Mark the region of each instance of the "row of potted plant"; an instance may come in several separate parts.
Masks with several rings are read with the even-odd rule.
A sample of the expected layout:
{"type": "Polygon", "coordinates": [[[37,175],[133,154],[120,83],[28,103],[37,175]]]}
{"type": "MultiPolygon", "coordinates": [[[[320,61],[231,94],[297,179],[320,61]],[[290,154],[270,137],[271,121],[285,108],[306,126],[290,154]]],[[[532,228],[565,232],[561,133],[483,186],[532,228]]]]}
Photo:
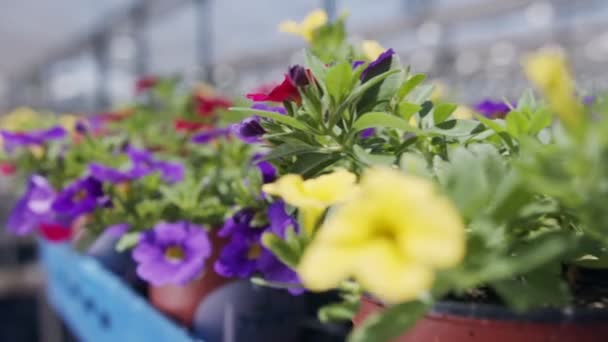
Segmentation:
{"type": "MultiPolygon", "coordinates": [[[[80,118],[67,127],[45,125],[34,130],[2,130],[6,162],[28,178],[27,188],[9,218],[8,228],[19,235],[37,231],[50,240],[76,239],[79,246],[112,246],[135,263],[136,274],[151,285],[149,295],[158,308],[190,326],[195,316],[210,317],[204,303],[246,302],[263,294],[240,295],[251,283],[270,288],[274,296],[255,305],[269,320],[267,332],[257,331],[260,341],[293,340],[293,324],[310,310],[311,293],[325,293],[318,317],[323,321],[355,321],[350,341],[518,340],[603,341],[608,337],[604,292],[606,240],[603,204],[606,197],[606,102],[600,93],[591,98],[579,96],[563,55],[545,50],[524,60],[524,71],[542,98],[527,90],[517,103],[484,101],[473,109],[432,99],[433,86],[401,64],[395,51],[367,41],[356,47],[346,38],[344,16],[331,23],[323,11],[314,11],[301,23],[285,22],[280,29],[302,35],[310,45],[305,52],[305,64],[289,66],[280,84],[253,91],[235,104],[204,89],[186,90],[175,80],[144,79],[138,84],[137,104],[121,112],[80,118]]],[[[200,325],[201,335],[211,341],[222,337],[213,318],[200,325]]]]}

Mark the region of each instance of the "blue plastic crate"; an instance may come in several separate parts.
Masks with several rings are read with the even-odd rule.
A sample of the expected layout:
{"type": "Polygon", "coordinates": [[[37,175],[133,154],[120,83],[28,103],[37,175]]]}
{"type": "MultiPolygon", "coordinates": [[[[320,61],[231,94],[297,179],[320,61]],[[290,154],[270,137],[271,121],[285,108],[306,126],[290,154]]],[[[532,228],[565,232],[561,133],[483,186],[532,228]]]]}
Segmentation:
{"type": "Polygon", "coordinates": [[[184,342],[201,341],[192,337],[184,330],[158,312],[119,279],[91,258],[83,256],[72,250],[69,245],[50,244],[42,242],[40,246],[42,259],[47,272],[47,287],[48,297],[52,305],[61,316],[72,331],[81,341],[92,342],[126,341],[131,342],[184,342]]]}

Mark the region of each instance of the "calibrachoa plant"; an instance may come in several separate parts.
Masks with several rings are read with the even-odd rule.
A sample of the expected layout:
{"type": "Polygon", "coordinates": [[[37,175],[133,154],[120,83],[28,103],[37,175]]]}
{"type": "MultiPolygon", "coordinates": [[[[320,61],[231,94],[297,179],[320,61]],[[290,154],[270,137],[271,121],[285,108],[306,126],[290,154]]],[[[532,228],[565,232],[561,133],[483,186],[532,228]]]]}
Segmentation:
{"type": "MultiPolygon", "coordinates": [[[[519,311],[542,307],[571,307],[579,285],[575,270],[582,265],[604,266],[606,241],[603,229],[607,222],[602,205],[604,198],[604,153],[603,124],[591,125],[592,113],[605,113],[601,97],[586,108],[578,97],[563,57],[543,51],[524,62],[526,74],[546,98],[546,102],[535,99],[530,91],[515,103],[486,100],[475,106],[476,116],[464,120],[454,104],[431,101],[432,87],[424,85],[424,76],[401,66],[396,52],[389,48],[367,56],[345,40],[343,18],[329,24],[319,12],[314,12],[301,24],[287,23],[281,29],[302,35],[311,45],[303,64],[289,67],[279,85],[263,93],[255,92],[246,96],[255,103],[250,108],[238,107],[232,109],[253,115],[240,123],[248,142],[260,144],[270,151],[264,158],[277,168],[279,179],[262,187],[266,195],[294,207],[301,230],[289,230],[286,238],[270,231],[262,234],[262,243],[295,271],[304,288],[313,291],[339,290],[344,301],[320,309],[322,320],[351,319],[363,294],[389,305],[386,311],[371,317],[351,334],[351,341],[383,341],[399,336],[439,300],[478,301],[479,294],[519,311]],[[284,112],[270,109],[282,104],[284,112]]],[[[366,42],[367,48],[380,46],[376,43],[366,42]]]]}
{"type": "Polygon", "coordinates": [[[8,229],[18,235],[37,232],[52,242],[76,239],[83,249],[100,234],[108,234],[115,239],[118,252],[131,249],[139,277],[154,285],[185,284],[214,269],[223,276],[243,278],[257,275],[282,284],[293,283],[292,293],[302,293],[302,288],[294,272],[273,255],[260,241],[263,232],[272,232],[278,236],[285,236],[288,227],[298,227],[281,202],[268,203],[261,191],[261,184],[276,180],[276,168],[262,158],[262,153],[244,142],[251,133],[241,125],[233,125],[227,109],[233,102],[218,95],[208,87],[198,87],[193,90],[183,89],[178,80],[149,77],[137,83],[135,104],[119,111],[75,118],[62,126],[51,120],[40,120],[40,127],[21,126],[5,124],[0,132],[3,144],[2,160],[14,167],[15,171],[28,177],[26,190],[15,206],[7,222],[8,229]],[[227,240],[217,261],[207,261],[214,249],[211,235],[217,235],[227,240]]]}

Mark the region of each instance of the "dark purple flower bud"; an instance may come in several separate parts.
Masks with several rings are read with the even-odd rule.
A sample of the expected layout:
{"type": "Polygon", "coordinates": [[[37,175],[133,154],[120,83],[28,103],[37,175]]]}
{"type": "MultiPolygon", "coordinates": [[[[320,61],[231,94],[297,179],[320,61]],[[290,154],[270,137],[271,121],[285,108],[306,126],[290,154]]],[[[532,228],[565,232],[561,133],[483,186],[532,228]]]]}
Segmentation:
{"type": "Polygon", "coordinates": [[[359,60],[355,61],[353,61],[352,64],[352,68],[353,70],[360,66],[361,65],[365,63],[365,61],[359,60]]]}
{"type": "Polygon", "coordinates": [[[87,124],[81,120],[78,120],[75,125],[75,131],[81,134],[87,134],[88,130],[87,124]]]}
{"type": "Polygon", "coordinates": [[[389,70],[392,62],[392,57],[395,53],[393,49],[389,49],[384,52],[374,61],[370,62],[368,66],[362,71],[360,78],[361,82],[364,83],[370,79],[383,73],[389,70]]]}
{"type": "Polygon", "coordinates": [[[206,131],[200,133],[192,137],[191,141],[194,143],[201,144],[209,143],[211,141],[223,136],[227,136],[230,132],[230,128],[224,128],[220,129],[213,129],[206,131]]]}
{"type": "Polygon", "coordinates": [[[291,82],[294,86],[299,87],[305,86],[309,84],[310,82],[307,71],[305,68],[299,65],[295,65],[291,67],[290,66],[288,75],[291,82]]]}
{"type": "Polygon", "coordinates": [[[231,126],[232,133],[237,137],[243,141],[247,143],[254,143],[260,141],[261,136],[266,133],[266,132],[260,123],[259,117],[255,116],[244,119],[239,123],[231,126]]]}
{"type": "Polygon", "coordinates": [[[365,139],[370,137],[374,135],[375,133],[375,128],[368,128],[361,131],[360,136],[361,138],[365,139]]]}
{"type": "Polygon", "coordinates": [[[494,102],[494,101],[487,99],[475,105],[474,109],[485,117],[492,119],[499,118],[503,118],[509,113],[510,109],[508,105],[501,101],[494,102]]]}

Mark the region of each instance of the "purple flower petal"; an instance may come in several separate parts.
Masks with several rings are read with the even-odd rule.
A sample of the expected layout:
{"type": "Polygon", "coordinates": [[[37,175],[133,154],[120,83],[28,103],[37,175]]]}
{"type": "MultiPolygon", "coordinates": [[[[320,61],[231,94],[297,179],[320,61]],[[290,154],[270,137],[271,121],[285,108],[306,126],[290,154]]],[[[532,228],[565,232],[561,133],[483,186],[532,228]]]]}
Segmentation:
{"type": "Polygon", "coordinates": [[[504,118],[508,114],[510,110],[509,106],[505,103],[501,101],[494,101],[487,99],[474,106],[474,109],[485,117],[493,119],[498,118],[504,118]]]}
{"type": "Polygon", "coordinates": [[[246,143],[255,143],[260,141],[262,136],[266,133],[265,129],[261,126],[259,117],[253,116],[243,120],[239,123],[231,126],[231,130],[234,135],[241,140],[246,143]]]}
{"type": "Polygon", "coordinates": [[[15,132],[4,130],[0,130],[0,137],[2,137],[4,147],[7,152],[11,152],[18,147],[24,147],[34,145],[43,145],[48,142],[54,140],[58,140],[64,138],[67,134],[66,130],[59,126],[55,126],[48,129],[23,132],[15,132]]]}
{"type": "Polygon", "coordinates": [[[52,209],[58,214],[69,219],[74,219],[82,215],[94,211],[99,205],[98,199],[103,196],[103,191],[101,182],[93,177],[90,176],[85,178],[77,180],[70,184],[58,194],[52,205],[52,209]]]}
{"type": "Polygon", "coordinates": [[[41,222],[50,220],[53,216],[51,206],[55,198],[55,191],[44,177],[37,175],[32,175],[29,180],[27,189],[24,195],[18,201],[8,217],[7,224],[7,229],[13,233],[19,235],[26,235],[36,230],[41,222]]]}
{"type": "Polygon", "coordinates": [[[169,284],[184,284],[201,275],[204,270],[206,260],[211,254],[212,247],[207,234],[202,227],[183,221],[172,223],[160,222],[152,230],[143,234],[138,244],[132,252],[133,259],[138,263],[137,274],[143,279],[154,285],[159,286],[169,284]]]}
{"type": "Polygon", "coordinates": [[[393,49],[389,49],[384,52],[374,61],[370,62],[368,66],[364,69],[360,76],[361,83],[364,83],[370,79],[383,73],[389,70],[392,62],[392,57],[395,53],[393,49]]]}
{"type": "Polygon", "coordinates": [[[230,132],[231,128],[224,128],[220,129],[214,129],[203,132],[196,135],[192,137],[191,141],[194,143],[203,144],[209,143],[211,141],[223,136],[227,136],[230,132]]]}

